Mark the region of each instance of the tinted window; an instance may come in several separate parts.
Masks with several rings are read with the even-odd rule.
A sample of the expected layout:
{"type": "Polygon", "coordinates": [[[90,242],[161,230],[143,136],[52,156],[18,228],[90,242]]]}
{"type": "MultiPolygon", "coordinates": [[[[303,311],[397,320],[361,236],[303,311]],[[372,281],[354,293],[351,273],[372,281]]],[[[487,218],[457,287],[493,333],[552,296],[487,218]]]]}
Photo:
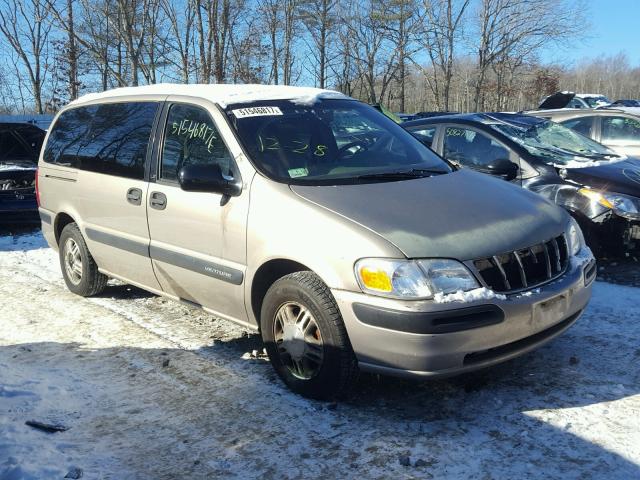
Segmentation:
{"type": "Polygon", "coordinates": [[[137,179],[142,179],[144,175],[144,164],[153,123],[157,108],[157,103],[115,103],[99,105],[92,121],[90,130],[81,143],[78,153],[78,167],[82,169],[96,172],[137,179]]]}
{"type": "Polygon", "coordinates": [[[640,120],[624,117],[602,117],[602,142],[611,142],[619,144],[640,143],[640,120]]]}
{"type": "Polygon", "coordinates": [[[45,162],[77,167],[77,155],[80,145],[84,140],[89,130],[94,114],[97,109],[96,106],[76,108],[64,111],[58,118],[53,126],[48,138],[43,157],[45,162]]]}
{"type": "Polygon", "coordinates": [[[444,155],[446,159],[465,166],[472,167],[483,167],[498,159],[510,159],[509,151],[503,146],[486,134],[473,130],[460,127],[447,127],[445,132],[444,145],[444,155]]]}
{"type": "Polygon", "coordinates": [[[408,130],[424,144],[430,147],[432,146],[433,141],[436,129],[436,126],[425,126],[421,127],[414,127],[408,130]]]}
{"type": "Polygon", "coordinates": [[[560,123],[561,124],[579,133],[588,137],[592,137],[591,136],[593,121],[593,117],[584,117],[568,120],[560,123]]]}
{"type": "Polygon", "coordinates": [[[188,164],[219,165],[224,176],[233,177],[232,167],[233,163],[229,152],[207,111],[199,107],[181,104],[173,104],[170,109],[165,130],[165,138],[163,147],[160,174],[160,178],[177,182],[179,169],[188,164]]]}

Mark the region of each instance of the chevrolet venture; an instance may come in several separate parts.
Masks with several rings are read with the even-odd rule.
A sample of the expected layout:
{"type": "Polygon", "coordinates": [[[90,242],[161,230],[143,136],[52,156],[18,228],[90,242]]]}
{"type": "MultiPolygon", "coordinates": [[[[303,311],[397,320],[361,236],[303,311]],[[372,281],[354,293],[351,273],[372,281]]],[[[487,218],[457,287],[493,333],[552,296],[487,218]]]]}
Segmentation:
{"type": "Polygon", "coordinates": [[[38,190],[43,231],[48,243],[59,252],[62,273],[69,290],[83,296],[99,294],[111,277],[188,304],[260,332],[273,367],[291,390],[316,398],[335,397],[349,387],[359,370],[422,377],[457,374],[507,360],[537,347],[563,332],[581,315],[589,300],[596,267],[578,226],[567,213],[542,197],[502,181],[467,170],[456,170],[395,123],[371,107],[336,92],[304,88],[249,85],[156,85],[122,89],[85,96],[65,107],[55,119],[39,161],[38,190]]]}

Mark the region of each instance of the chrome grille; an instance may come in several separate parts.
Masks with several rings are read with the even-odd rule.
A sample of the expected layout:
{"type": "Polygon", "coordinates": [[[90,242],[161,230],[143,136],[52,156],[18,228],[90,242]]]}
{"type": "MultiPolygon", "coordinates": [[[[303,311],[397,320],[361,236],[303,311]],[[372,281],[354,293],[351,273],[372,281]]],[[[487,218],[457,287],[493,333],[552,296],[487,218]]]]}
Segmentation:
{"type": "Polygon", "coordinates": [[[473,263],[480,277],[488,287],[497,292],[504,293],[510,293],[538,286],[557,278],[566,270],[568,263],[568,244],[563,234],[550,240],[530,247],[484,258],[474,260],[473,263]]]}

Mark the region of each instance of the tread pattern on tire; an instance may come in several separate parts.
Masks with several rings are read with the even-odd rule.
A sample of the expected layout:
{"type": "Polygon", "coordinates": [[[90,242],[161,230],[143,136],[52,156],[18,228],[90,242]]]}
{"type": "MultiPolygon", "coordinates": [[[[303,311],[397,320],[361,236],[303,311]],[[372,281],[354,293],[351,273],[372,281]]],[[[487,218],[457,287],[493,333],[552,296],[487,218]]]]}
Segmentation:
{"type": "Polygon", "coordinates": [[[72,236],[83,252],[86,259],[86,263],[83,267],[83,276],[86,271],[89,277],[82,279],[79,285],[74,287],[73,293],[77,294],[84,297],[92,296],[96,295],[104,290],[108,281],[108,277],[100,272],[96,263],[89,251],[83,236],[79,228],[76,223],[70,223],[64,227],[60,236],[60,253],[61,266],[66,281],[66,274],[64,271],[64,265],[62,259],[64,244],[68,236],[72,236]]]}
{"type": "Polygon", "coordinates": [[[269,289],[274,288],[279,282],[287,280],[292,280],[300,286],[304,288],[316,298],[324,310],[326,319],[330,322],[334,329],[333,333],[337,335],[340,347],[340,371],[338,374],[337,385],[335,392],[335,397],[342,397],[348,394],[349,390],[355,383],[359,374],[359,370],[357,364],[342,317],[337,304],[329,288],[318,275],[311,271],[299,271],[284,276],[279,279],[269,289]]]}

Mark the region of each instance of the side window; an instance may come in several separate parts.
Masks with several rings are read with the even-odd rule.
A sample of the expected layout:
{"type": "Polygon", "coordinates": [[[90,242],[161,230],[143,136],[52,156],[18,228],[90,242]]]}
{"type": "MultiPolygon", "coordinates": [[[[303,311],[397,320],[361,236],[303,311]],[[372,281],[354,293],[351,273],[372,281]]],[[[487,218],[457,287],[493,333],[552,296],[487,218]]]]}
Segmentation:
{"type": "Polygon", "coordinates": [[[510,159],[509,151],[503,146],[484,133],[461,127],[447,127],[445,131],[444,144],[444,157],[451,161],[467,167],[483,167],[498,159],[510,159]]]}
{"type": "Polygon", "coordinates": [[[565,108],[586,108],[584,102],[579,99],[580,98],[574,97],[566,106],[565,108]]]}
{"type": "Polygon", "coordinates": [[[223,174],[228,177],[233,177],[233,162],[230,154],[208,112],[200,107],[183,104],[174,104],[170,108],[166,125],[159,178],[177,182],[179,170],[186,164],[219,165],[223,174]]]}
{"type": "Polygon", "coordinates": [[[602,117],[602,141],[607,143],[607,141],[619,144],[640,144],[640,120],[624,117],[612,116],[602,117]]]}
{"type": "Polygon", "coordinates": [[[421,127],[417,127],[413,129],[410,129],[410,132],[419,140],[424,144],[431,147],[433,142],[436,130],[436,126],[430,127],[425,126],[421,127]]]}
{"type": "Polygon", "coordinates": [[[577,118],[561,122],[561,124],[587,137],[591,137],[592,131],[593,121],[594,117],[583,117],[581,118],[577,118]]]}
{"type": "Polygon", "coordinates": [[[92,121],[90,130],[82,142],[78,151],[78,160],[80,169],[129,178],[138,179],[144,179],[144,165],[151,132],[158,104],[147,102],[103,104],[98,106],[92,121]]]}
{"type": "Polygon", "coordinates": [[[84,141],[88,133],[93,117],[97,108],[96,106],[89,106],[70,109],[63,112],[59,117],[53,126],[48,138],[43,156],[44,162],[73,167],[78,167],[77,155],[79,147],[84,141]]]}

